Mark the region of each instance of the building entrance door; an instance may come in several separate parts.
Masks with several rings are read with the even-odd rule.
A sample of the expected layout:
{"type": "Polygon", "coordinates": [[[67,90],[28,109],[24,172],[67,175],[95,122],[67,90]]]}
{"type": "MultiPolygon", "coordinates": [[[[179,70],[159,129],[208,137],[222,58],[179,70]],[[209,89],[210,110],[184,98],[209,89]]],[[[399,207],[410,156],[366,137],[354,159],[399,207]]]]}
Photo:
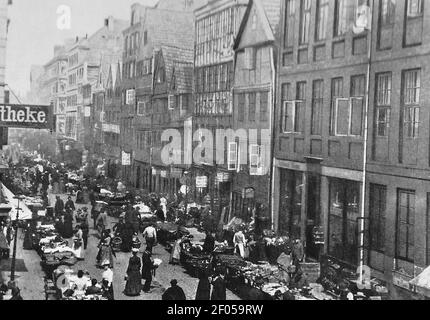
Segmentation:
{"type": "Polygon", "coordinates": [[[308,175],[307,194],[307,209],[306,238],[306,256],[312,259],[319,260],[320,250],[320,246],[315,244],[314,233],[314,229],[316,226],[320,226],[321,222],[320,215],[320,176],[313,174],[308,175]]]}

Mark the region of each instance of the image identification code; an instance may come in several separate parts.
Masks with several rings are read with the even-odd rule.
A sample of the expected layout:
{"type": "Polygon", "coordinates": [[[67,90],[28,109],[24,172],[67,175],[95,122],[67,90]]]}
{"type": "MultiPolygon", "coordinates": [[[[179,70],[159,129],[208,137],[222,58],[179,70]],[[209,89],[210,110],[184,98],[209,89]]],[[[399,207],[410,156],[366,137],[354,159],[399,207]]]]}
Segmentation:
{"type": "Polygon", "coordinates": [[[246,315],[253,316],[258,315],[262,315],[264,306],[262,305],[213,305],[209,308],[197,307],[184,307],[177,305],[168,308],[167,313],[169,315],[184,315],[193,316],[196,318],[203,314],[215,316],[225,316],[246,315]]]}

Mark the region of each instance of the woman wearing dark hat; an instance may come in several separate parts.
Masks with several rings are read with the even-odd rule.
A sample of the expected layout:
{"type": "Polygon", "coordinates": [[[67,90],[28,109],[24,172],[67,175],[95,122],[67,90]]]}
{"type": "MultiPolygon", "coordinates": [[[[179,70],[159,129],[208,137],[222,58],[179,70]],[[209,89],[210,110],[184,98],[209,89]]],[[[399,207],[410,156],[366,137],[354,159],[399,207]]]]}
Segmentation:
{"type": "Polygon", "coordinates": [[[173,280],[170,282],[171,286],[171,287],[166,290],[162,296],[162,300],[174,300],[185,301],[186,299],[185,293],[184,292],[182,288],[178,286],[178,282],[177,280],[173,280]]]}
{"type": "Polygon", "coordinates": [[[128,296],[139,296],[142,289],[142,284],[141,265],[142,267],[141,259],[136,255],[139,253],[139,249],[133,249],[132,252],[133,256],[129,259],[129,263],[127,271],[127,280],[125,288],[124,294],[128,296]]]}

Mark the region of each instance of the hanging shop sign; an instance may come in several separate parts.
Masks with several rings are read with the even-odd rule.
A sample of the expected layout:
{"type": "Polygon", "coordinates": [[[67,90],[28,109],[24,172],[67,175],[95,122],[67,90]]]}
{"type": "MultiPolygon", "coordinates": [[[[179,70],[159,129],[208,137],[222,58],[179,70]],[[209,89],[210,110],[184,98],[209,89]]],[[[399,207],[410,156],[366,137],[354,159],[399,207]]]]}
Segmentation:
{"type": "Polygon", "coordinates": [[[130,166],[131,164],[131,155],[130,153],[122,152],[122,165],[125,166],[130,166]]]}
{"type": "Polygon", "coordinates": [[[243,189],[242,195],[244,199],[254,199],[255,197],[255,189],[253,188],[247,188],[243,189]]]}
{"type": "Polygon", "coordinates": [[[162,178],[167,178],[167,171],[165,170],[161,170],[160,175],[162,178]]]}
{"type": "Polygon", "coordinates": [[[315,246],[316,245],[324,245],[325,243],[325,236],[323,227],[319,226],[317,226],[313,228],[312,233],[315,246]]]}
{"type": "Polygon", "coordinates": [[[206,176],[198,176],[200,177],[196,177],[196,187],[199,188],[207,188],[208,184],[208,177],[206,176]]]}
{"type": "Polygon", "coordinates": [[[52,110],[52,106],[48,105],[24,105],[4,104],[0,104],[0,126],[4,127],[23,128],[46,129],[50,130],[55,129],[54,124],[52,110]]]}
{"type": "Polygon", "coordinates": [[[171,178],[175,178],[179,179],[182,178],[183,173],[183,169],[171,168],[170,173],[171,178]]]}

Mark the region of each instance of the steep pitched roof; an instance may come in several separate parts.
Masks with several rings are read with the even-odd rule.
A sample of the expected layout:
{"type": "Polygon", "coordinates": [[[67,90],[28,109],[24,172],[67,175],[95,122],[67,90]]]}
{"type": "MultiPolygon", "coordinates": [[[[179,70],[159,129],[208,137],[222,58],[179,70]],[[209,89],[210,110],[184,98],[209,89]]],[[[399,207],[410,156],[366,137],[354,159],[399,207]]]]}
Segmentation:
{"type": "Polygon", "coordinates": [[[189,49],[163,45],[160,51],[163,57],[164,61],[166,76],[167,81],[171,82],[174,70],[175,74],[177,89],[178,92],[190,92],[192,87],[192,73],[194,54],[193,50],[189,49]]]}
{"type": "Polygon", "coordinates": [[[255,1],[259,1],[263,7],[267,18],[272,30],[273,34],[277,35],[280,30],[279,29],[280,20],[281,16],[281,0],[253,0],[255,1]]]}
{"type": "Polygon", "coordinates": [[[269,39],[274,40],[278,38],[280,34],[281,2],[281,0],[250,0],[247,7],[245,14],[240,26],[234,45],[234,49],[238,48],[240,44],[240,40],[248,22],[250,18],[251,10],[254,5],[254,3],[257,8],[259,13],[267,19],[263,23],[265,27],[266,34],[269,39]]]}
{"type": "Polygon", "coordinates": [[[146,25],[153,43],[154,49],[158,49],[164,45],[168,45],[183,48],[188,48],[193,49],[194,45],[194,15],[190,12],[183,12],[148,8],[146,14],[146,25]]]}

